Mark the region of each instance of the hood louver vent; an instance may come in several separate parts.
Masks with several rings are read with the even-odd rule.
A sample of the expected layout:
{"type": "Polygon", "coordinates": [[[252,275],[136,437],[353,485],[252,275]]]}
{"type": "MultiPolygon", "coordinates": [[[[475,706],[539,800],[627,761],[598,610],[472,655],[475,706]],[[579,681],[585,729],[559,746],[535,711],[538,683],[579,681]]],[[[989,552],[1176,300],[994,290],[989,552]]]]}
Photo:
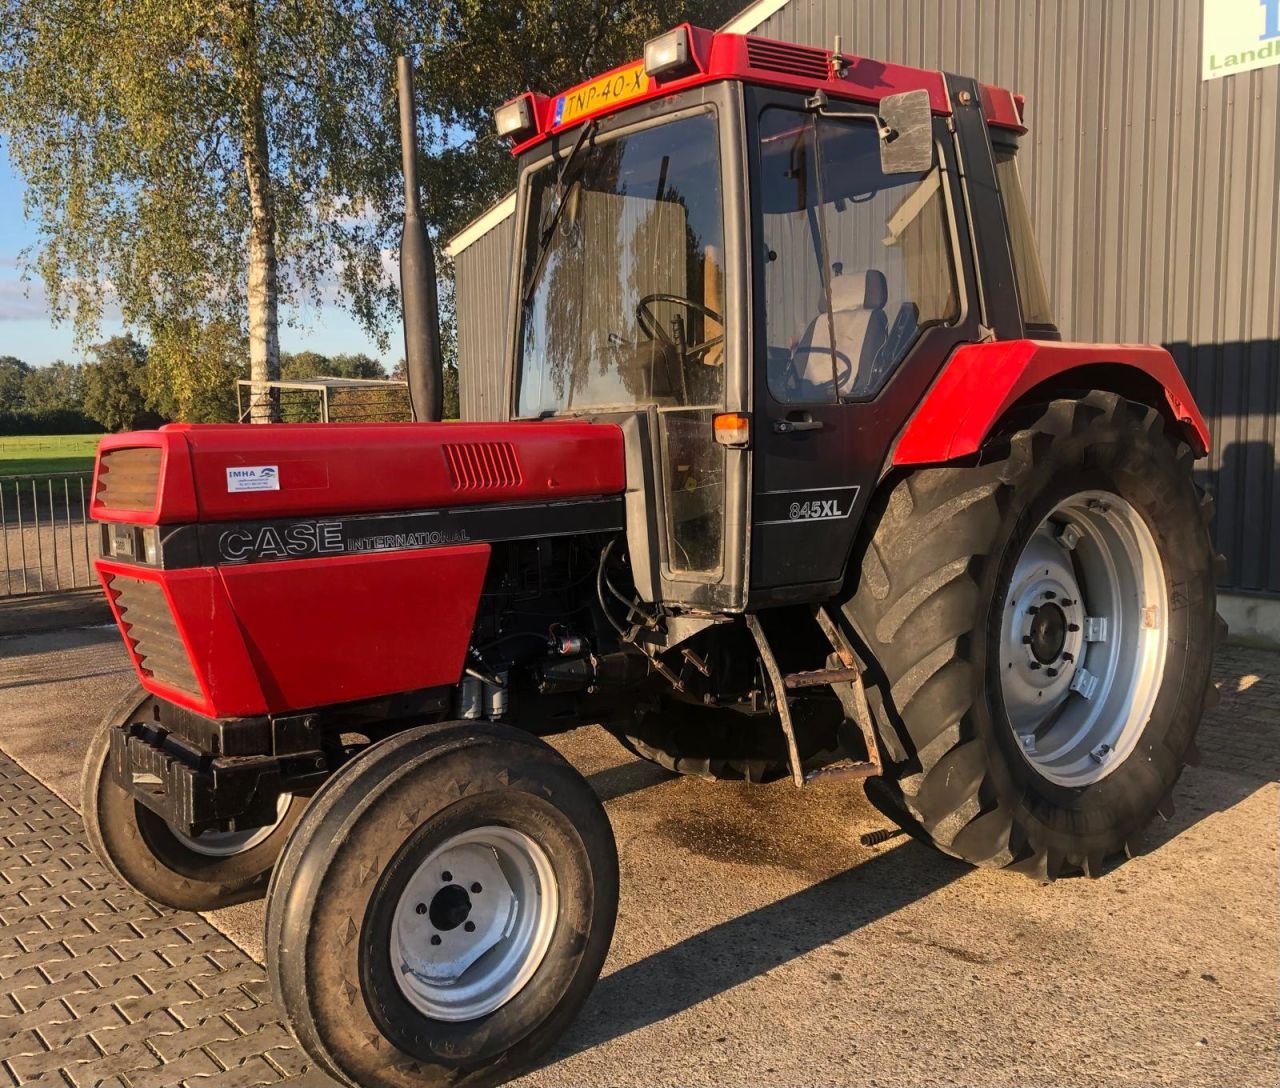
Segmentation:
{"type": "Polygon", "coordinates": [[[200,689],[162,588],[158,583],[113,574],[107,581],[108,590],[112,595],[119,612],[124,634],[132,644],[140,667],[159,682],[194,695],[199,695],[200,689]]]}
{"type": "Polygon", "coordinates": [[[443,448],[449,468],[452,486],[455,491],[472,491],[516,487],[522,483],[522,476],[514,448],[510,442],[487,442],[483,443],[446,444],[443,448]]]}
{"type": "Polygon", "coordinates": [[[114,448],[102,454],[99,463],[97,482],[97,502],[111,509],[143,512],[151,511],[155,505],[158,493],[162,451],[159,447],[114,448]]]}
{"type": "Polygon", "coordinates": [[[750,37],[747,41],[748,62],[755,68],[823,82],[830,78],[831,73],[829,55],[826,50],[799,46],[767,39],[750,37]]]}

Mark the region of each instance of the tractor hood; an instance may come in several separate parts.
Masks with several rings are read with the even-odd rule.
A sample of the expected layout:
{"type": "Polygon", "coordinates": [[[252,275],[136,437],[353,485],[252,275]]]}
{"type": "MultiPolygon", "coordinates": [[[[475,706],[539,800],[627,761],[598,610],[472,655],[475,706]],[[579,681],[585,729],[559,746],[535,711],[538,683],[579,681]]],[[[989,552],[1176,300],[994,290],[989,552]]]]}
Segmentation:
{"type": "Polygon", "coordinates": [[[97,571],[141,682],[152,693],[212,719],[273,714],[455,684],[460,676],[494,542],[622,530],[625,480],[622,432],[614,424],[547,422],[503,424],[416,424],[180,425],[104,438],[100,446],[91,511],[103,525],[97,571]]]}
{"type": "Polygon", "coordinates": [[[90,513],[95,520],[143,525],[161,525],[441,508],[476,504],[566,499],[622,493],[625,483],[622,433],[615,425],[550,421],[537,423],[206,425],[174,424],[156,430],[106,436],[100,444],[90,513]]]}

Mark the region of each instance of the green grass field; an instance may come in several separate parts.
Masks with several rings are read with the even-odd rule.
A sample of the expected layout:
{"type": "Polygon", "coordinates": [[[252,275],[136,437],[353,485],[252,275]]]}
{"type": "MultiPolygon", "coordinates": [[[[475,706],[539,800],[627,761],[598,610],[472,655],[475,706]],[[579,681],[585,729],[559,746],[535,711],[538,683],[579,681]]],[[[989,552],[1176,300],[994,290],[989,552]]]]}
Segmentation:
{"type": "Polygon", "coordinates": [[[0,437],[0,476],[85,471],[92,470],[97,444],[102,434],[81,435],[27,436],[0,437]]]}

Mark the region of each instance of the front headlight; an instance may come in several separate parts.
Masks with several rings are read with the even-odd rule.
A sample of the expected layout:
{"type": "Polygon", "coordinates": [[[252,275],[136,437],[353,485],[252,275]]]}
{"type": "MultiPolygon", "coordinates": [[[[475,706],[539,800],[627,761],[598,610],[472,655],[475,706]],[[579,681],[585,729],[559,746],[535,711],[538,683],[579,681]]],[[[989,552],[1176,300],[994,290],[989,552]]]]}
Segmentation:
{"type": "Polygon", "coordinates": [[[537,133],[532,94],[527,92],[499,106],[494,114],[495,126],[499,136],[509,137],[514,142],[518,142],[537,133]]]}
{"type": "Polygon", "coordinates": [[[103,523],[103,551],[109,558],[141,563],[151,566],[160,566],[159,528],[155,526],[137,526],[125,523],[103,523]]]}
{"type": "Polygon", "coordinates": [[[142,547],[142,559],[148,566],[159,566],[159,531],[157,527],[144,527],[139,530],[142,547]]]}
{"type": "Polygon", "coordinates": [[[645,71],[651,77],[675,78],[691,74],[698,69],[693,57],[687,27],[680,26],[646,42],[644,52],[645,71]]]}

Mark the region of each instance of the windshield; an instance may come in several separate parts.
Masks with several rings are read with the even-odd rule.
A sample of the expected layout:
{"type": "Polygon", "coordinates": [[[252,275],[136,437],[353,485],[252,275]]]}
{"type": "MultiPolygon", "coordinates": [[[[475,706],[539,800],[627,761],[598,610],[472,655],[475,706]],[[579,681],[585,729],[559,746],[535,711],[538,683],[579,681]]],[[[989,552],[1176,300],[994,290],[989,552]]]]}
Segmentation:
{"type": "Polygon", "coordinates": [[[570,161],[559,186],[557,176],[564,157],[543,167],[531,178],[527,236],[521,279],[522,306],[516,414],[527,417],[575,410],[641,406],[678,407],[719,406],[723,399],[723,232],[720,169],[715,118],[708,111],[614,138],[587,138],[570,161]]]}

